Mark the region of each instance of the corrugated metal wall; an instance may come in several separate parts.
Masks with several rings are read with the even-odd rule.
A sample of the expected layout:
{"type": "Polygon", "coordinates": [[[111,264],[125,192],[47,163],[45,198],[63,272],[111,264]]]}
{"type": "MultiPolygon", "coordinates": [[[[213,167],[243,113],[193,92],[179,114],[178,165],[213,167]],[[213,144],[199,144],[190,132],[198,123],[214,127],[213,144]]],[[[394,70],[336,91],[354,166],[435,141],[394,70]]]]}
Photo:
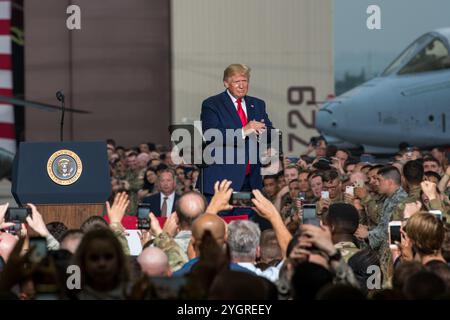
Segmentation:
{"type": "Polygon", "coordinates": [[[307,105],[313,92],[316,100],[323,101],[327,95],[334,92],[333,64],[332,0],[283,0],[279,1],[267,0],[172,0],[171,8],[172,38],[172,57],[173,123],[188,123],[199,118],[201,102],[208,97],[224,90],[222,76],[224,68],[231,63],[246,63],[252,68],[249,94],[265,100],[268,107],[269,115],[276,127],[282,129],[284,134],[284,149],[286,153],[296,154],[305,149],[300,140],[307,142],[312,135],[317,135],[316,131],[308,127],[313,125],[313,111],[318,109],[316,105],[307,105]],[[303,103],[299,97],[303,91],[303,103]]]}

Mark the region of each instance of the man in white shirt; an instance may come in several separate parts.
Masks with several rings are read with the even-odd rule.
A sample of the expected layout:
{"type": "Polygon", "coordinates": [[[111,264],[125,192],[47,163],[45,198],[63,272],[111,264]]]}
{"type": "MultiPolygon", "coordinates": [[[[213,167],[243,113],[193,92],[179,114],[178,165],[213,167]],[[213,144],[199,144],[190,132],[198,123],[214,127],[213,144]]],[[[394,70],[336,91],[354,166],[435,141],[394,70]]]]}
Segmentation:
{"type": "Polygon", "coordinates": [[[228,243],[232,262],[237,264],[253,272],[257,275],[265,278],[273,282],[277,281],[279,277],[279,272],[283,262],[278,263],[275,267],[267,267],[264,271],[256,267],[256,259],[259,255],[260,251],[260,238],[261,232],[257,224],[248,220],[237,220],[231,222],[228,226],[228,243]]]}

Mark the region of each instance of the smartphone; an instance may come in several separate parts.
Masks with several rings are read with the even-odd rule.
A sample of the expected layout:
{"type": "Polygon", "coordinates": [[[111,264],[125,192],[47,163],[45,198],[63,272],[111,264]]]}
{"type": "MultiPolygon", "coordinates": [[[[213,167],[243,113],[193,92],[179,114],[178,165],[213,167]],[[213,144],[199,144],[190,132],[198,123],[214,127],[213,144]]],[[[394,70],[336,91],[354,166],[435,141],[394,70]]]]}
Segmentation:
{"type": "Polygon", "coordinates": [[[329,191],[321,191],[321,198],[325,199],[329,199],[329,191]]]}
{"type": "Polygon", "coordinates": [[[8,209],[5,215],[5,221],[8,222],[22,223],[26,223],[26,217],[32,215],[32,211],[31,208],[8,208],[8,209]]]}
{"type": "Polygon", "coordinates": [[[354,186],[346,186],[346,190],[345,193],[350,194],[348,195],[354,196],[354,186]]]}
{"type": "Polygon", "coordinates": [[[237,207],[252,207],[254,206],[252,201],[250,200],[254,198],[254,195],[250,192],[233,192],[229,202],[232,206],[237,207]]]}
{"type": "Polygon", "coordinates": [[[297,201],[300,201],[300,207],[304,207],[303,206],[305,202],[306,197],[306,193],[304,192],[299,192],[298,194],[297,201]]]}
{"type": "Polygon", "coordinates": [[[429,210],[428,212],[434,215],[440,220],[442,221],[442,214],[441,210],[429,210]]]}
{"type": "Polygon", "coordinates": [[[30,261],[33,263],[38,263],[42,261],[47,255],[48,252],[46,239],[43,237],[33,237],[29,239],[29,246],[30,250],[35,249],[31,252],[30,257],[30,261]]]}
{"type": "Polygon", "coordinates": [[[141,230],[149,230],[150,228],[150,221],[149,216],[150,210],[150,206],[151,205],[142,203],[138,205],[137,217],[138,223],[138,224],[137,228],[141,230]]]}
{"type": "Polygon", "coordinates": [[[401,231],[400,233],[401,227],[401,221],[392,221],[390,222],[389,223],[389,233],[390,245],[396,245],[396,242],[401,242],[401,231]]]}
{"type": "Polygon", "coordinates": [[[320,226],[320,219],[317,217],[316,212],[316,205],[314,204],[304,204],[303,207],[303,211],[302,220],[303,224],[309,224],[317,226],[320,226]]]}

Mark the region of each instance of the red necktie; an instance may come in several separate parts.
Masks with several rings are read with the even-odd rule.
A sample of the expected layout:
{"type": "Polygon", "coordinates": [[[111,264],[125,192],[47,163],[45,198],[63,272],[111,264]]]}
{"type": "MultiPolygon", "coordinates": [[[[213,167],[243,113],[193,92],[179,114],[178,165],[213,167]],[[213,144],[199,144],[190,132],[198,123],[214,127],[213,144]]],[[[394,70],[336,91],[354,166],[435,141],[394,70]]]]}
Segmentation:
{"type": "MultiPolygon", "coordinates": [[[[237,100],[237,107],[238,105],[237,111],[243,127],[248,123],[248,120],[242,107],[242,99],[240,98],[238,99],[237,100]]],[[[250,163],[247,163],[246,170],[246,175],[249,175],[250,171],[250,163]]]]}

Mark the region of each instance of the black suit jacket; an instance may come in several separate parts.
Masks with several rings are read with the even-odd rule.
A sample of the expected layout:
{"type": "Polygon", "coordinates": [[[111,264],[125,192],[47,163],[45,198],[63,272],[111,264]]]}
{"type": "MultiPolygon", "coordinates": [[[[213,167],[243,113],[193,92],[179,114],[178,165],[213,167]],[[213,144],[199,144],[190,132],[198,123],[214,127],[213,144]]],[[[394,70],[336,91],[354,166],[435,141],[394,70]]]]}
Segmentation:
{"type": "MultiPolygon", "coordinates": [[[[161,194],[160,192],[153,195],[144,198],[142,202],[150,205],[150,211],[154,213],[157,217],[161,216],[161,205],[162,207],[161,198],[161,194]]],[[[176,193],[173,204],[173,206],[168,210],[171,210],[167,212],[171,213],[175,211],[175,205],[179,198],[179,197],[176,193]]]]}

